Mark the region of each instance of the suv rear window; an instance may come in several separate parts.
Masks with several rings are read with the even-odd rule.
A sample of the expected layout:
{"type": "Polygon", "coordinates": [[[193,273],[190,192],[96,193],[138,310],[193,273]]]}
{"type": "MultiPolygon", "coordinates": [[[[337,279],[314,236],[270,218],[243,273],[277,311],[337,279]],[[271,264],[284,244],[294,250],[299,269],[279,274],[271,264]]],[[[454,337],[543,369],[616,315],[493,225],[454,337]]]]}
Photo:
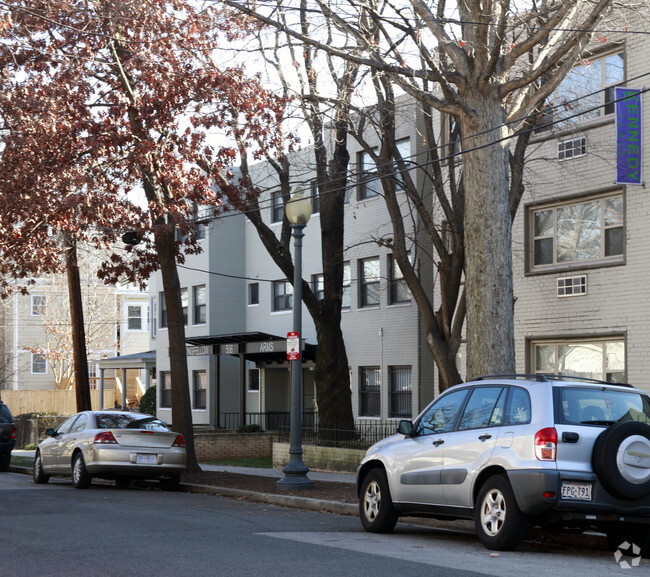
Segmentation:
{"type": "Polygon", "coordinates": [[[634,392],[629,392],[581,387],[568,387],[566,388],[556,388],[556,422],[571,424],[608,424],[627,421],[639,421],[650,425],[650,398],[634,392]]]}
{"type": "Polygon", "coordinates": [[[0,423],[13,423],[13,419],[10,411],[8,407],[8,406],[1,402],[0,403],[0,423]]]}

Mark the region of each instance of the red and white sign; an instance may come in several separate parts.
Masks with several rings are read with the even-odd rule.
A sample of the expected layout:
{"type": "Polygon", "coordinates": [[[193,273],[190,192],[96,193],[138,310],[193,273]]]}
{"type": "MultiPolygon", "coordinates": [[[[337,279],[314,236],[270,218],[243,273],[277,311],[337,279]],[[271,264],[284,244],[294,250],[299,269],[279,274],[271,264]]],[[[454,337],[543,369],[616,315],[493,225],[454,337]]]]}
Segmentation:
{"type": "Polygon", "coordinates": [[[300,337],[298,332],[288,332],[287,335],[287,360],[293,361],[294,360],[300,360],[300,337]]]}

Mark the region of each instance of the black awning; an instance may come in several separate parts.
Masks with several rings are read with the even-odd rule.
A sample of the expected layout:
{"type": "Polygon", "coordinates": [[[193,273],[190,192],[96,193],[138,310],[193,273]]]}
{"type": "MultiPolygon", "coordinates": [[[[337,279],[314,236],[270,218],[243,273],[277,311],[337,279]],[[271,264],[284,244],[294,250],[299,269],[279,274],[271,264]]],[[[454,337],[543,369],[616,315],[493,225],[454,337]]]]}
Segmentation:
{"type": "MultiPolygon", "coordinates": [[[[222,354],[238,356],[243,355],[247,359],[258,362],[286,362],[286,338],[262,332],[239,333],[186,338],[186,344],[196,347],[211,347],[211,354],[222,354]]],[[[303,361],[311,361],[315,360],[317,345],[304,343],[303,361]]]]}

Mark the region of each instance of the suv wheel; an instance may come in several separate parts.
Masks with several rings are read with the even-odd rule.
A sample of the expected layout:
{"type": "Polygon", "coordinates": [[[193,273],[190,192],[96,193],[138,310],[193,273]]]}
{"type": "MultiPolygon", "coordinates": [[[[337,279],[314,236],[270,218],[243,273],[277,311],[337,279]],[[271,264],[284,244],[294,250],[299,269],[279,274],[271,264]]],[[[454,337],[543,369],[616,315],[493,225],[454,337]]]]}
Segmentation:
{"type": "Polygon", "coordinates": [[[9,470],[10,466],[11,458],[11,454],[4,454],[0,455],[0,472],[5,472],[9,470]]]}
{"type": "Polygon", "coordinates": [[[479,541],[490,550],[513,550],[523,538],[527,525],[527,517],[520,511],[509,482],[503,475],[494,475],[486,480],[478,494],[475,512],[475,526],[479,541]]]}
{"type": "Polygon", "coordinates": [[[594,444],[592,460],[594,470],[603,486],[614,496],[630,501],[642,499],[650,494],[650,426],[637,421],[628,421],[612,425],[601,433],[594,444]]]}
{"type": "Polygon", "coordinates": [[[374,468],[369,471],[364,478],[361,488],[359,507],[360,511],[360,516],[363,526],[367,531],[377,533],[389,533],[395,526],[398,519],[398,514],[393,505],[386,476],[384,469],[374,468]]]}

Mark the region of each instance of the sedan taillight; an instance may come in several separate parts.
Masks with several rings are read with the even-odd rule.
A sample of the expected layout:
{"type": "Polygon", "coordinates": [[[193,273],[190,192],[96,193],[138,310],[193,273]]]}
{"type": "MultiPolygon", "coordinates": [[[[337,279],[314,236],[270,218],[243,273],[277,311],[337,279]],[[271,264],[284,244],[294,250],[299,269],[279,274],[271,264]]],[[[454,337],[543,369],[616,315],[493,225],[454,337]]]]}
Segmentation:
{"type": "Polygon", "coordinates": [[[15,424],[12,428],[11,439],[16,439],[16,427],[15,424]]]}
{"type": "Polygon", "coordinates": [[[96,435],[94,440],[94,444],[118,444],[112,432],[108,431],[104,431],[96,435]]]}
{"type": "Polygon", "coordinates": [[[535,435],[534,444],[535,442],[535,454],[537,459],[543,461],[556,461],[557,439],[557,431],[553,427],[540,430],[535,435]]]}
{"type": "Polygon", "coordinates": [[[177,447],[184,447],[186,446],[184,438],[182,435],[178,435],[175,440],[172,446],[177,447]]]}

